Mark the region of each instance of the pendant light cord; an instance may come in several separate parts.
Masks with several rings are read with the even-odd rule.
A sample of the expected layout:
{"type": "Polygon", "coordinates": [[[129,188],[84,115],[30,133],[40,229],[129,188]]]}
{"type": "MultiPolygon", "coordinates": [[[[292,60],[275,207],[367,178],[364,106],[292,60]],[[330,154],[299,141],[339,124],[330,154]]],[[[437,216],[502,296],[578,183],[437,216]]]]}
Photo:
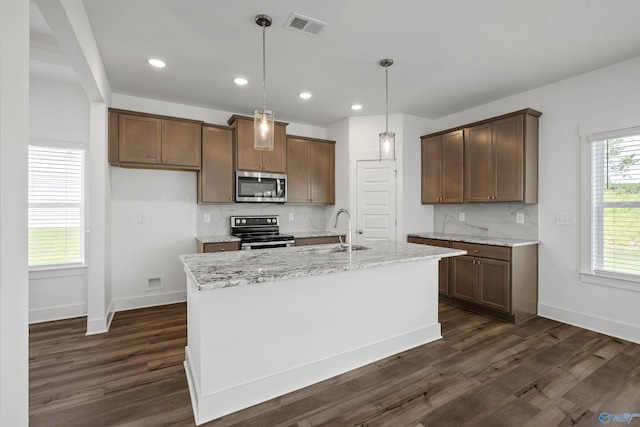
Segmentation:
{"type": "Polygon", "coordinates": [[[388,133],[388,65],[386,65],[385,68],[386,91],[386,117],[385,132],[388,133]]]}
{"type": "Polygon", "coordinates": [[[266,110],[266,54],[265,43],[266,45],[265,38],[265,31],[266,27],[264,21],[262,25],[263,35],[263,111],[266,110]]]}

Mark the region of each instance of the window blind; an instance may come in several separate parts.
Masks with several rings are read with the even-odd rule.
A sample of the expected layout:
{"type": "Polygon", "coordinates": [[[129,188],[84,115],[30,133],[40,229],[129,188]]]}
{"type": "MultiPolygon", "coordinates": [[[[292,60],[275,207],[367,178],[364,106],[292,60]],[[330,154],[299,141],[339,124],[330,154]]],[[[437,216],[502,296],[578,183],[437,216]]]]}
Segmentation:
{"type": "Polygon", "coordinates": [[[592,141],[592,267],[594,272],[626,276],[631,276],[635,280],[640,279],[640,134],[628,135],[622,134],[614,136],[607,135],[608,139],[592,141]]]}
{"type": "Polygon", "coordinates": [[[29,234],[29,251],[28,258],[30,267],[77,265],[84,265],[84,220],[83,173],[84,151],[77,149],[29,146],[29,216],[28,220],[29,234]]]}

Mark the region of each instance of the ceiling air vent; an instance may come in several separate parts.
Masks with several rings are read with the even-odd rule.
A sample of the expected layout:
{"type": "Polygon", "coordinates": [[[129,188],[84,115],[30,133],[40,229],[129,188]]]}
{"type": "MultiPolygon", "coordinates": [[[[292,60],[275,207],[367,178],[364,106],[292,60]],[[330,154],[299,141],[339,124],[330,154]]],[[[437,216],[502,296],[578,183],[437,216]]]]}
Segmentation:
{"type": "Polygon", "coordinates": [[[293,12],[285,24],[285,28],[311,35],[316,36],[328,25],[327,23],[294,13],[293,12]]]}

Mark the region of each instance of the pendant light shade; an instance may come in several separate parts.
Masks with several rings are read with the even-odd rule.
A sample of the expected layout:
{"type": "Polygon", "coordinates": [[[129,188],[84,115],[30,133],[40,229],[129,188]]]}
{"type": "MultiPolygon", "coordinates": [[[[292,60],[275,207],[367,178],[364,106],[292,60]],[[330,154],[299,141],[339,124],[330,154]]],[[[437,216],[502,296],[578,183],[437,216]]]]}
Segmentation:
{"type": "Polygon", "coordinates": [[[385,132],[379,133],[379,156],[380,160],[395,160],[395,133],[388,130],[388,67],[393,64],[393,59],[383,59],[379,62],[381,66],[385,67],[386,95],[386,121],[385,132]]]}
{"type": "Polygon", "coordinates": [[[274,146],[274,112],[266,109],[266,70],[265,37],[265,29],[271,25],[272,21],[269,16],[262,14],[256,16],[255,23],[262,27],[263,43],[263,108],[255,110],[254,121],[254,149],[268,151],[273,150],[274,146]]]}

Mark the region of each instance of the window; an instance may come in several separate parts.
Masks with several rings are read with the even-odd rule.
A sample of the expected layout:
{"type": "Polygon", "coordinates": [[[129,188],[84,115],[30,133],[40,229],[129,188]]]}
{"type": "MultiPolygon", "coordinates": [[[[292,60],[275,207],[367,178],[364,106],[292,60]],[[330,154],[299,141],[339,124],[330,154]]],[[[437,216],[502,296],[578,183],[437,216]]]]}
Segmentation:
{"type": "Polygon", "coordinates": [[[591,151],[591,268],[594,274],[601,274],[636,280],[640,280],[640,131],[636,129],[632,131],[611,132],[590,137],[591,151]]]}
{"type": "Polygon", "coordinates": [[[29,146],[29,216],[28,221],[29,233],[28,237],[29,245],[28,261],[30,267],[36,268],[51,267],[76,266],[84,264],[84,150],[68,148],[29,146]]]}

